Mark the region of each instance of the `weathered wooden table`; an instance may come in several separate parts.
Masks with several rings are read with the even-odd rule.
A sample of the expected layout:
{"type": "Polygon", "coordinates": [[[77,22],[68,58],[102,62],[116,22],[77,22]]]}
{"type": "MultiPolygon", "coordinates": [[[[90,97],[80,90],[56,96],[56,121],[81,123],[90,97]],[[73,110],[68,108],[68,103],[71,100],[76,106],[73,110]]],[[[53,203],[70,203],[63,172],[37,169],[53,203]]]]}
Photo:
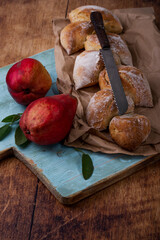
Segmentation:
{"type": "MultiPolygon", "coordinates": [[[[0,240],[14,239],[19,240],[33,239],[37,240],[44,239],[54,240],[59,239],[115,239],[126,239],[135,240],[144,239],[148,240],[152,239],[156,240],[160,239],[160,161],[149,166],[127,178],[80,202],[69,207],[61,205],[55,198],[28,168],[15,158],[11,157],[0,162],[0,240]]],[[[52,31],[52,18],[59,17],[64,17],[66,8],[66,0],[57,0],[0,0],[0,49],[1,53],[0,66],[1,67],[37,53],[54,47],[54,37],[52,31]]],[[[158,1],[140,1],[132,0],[128,1],[120,0],[111,1],[107,0],[91,1],[80,0],[78,1],[70,0],[69,11],[81,5],[88,4],[104,6],[109,9],[119,8],[142,7],[148,7],[153,6],[155,10],[157,25],[160,25],[160,5],[158,1]]]]}

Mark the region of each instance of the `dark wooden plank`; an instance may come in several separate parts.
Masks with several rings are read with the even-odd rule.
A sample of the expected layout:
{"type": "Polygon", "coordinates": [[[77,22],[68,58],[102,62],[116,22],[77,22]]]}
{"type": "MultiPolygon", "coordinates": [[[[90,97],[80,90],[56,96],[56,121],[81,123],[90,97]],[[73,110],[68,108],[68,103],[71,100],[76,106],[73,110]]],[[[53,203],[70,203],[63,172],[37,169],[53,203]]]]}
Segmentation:
{"type": "Polygon", "coordinates": [[[134,174],[126,179],[119,182],[92,196],[75,204],[70,207],[64,206],[59,203],[50,192],[46,189],[42,183],[39,183],[37,199],[34,219],[31,237],[32,240],[41,239],[45,240],[74,239],[97,239],[101,240],[108,239],[128,239],[132,240],[139,239],[152,239],[156,240],[160,239],[160,162],[153,164],[134,174]]]}
{"type": "Polygon", "coordinates": [[[31,227],[31,223],[34,205],[35,203],[35,197],[37,182],[37,178],[31,172],[27,167],[14,157],[11,157],[4,160],[0,161],[0,240],[16,239],[17,240],[28,239],[29,234],[31,227]]]}
{"type": "Polygon", "coordinates": [[[68,10],[70,11],[75,8],[84,5],[95,5],[104,7],[108,9],[118,9],[127,8],[144,7],[150,7],[154,5],[158,1],[150,1],[152,0],[144,1],[146,0],[142,1],[130,0],[129,1],[121,0],[113,0],[115,1],[105,0],[86,0],[78,1],[70,0],[69,3],[69,8],[68,10]]]}
{"type": "Polygon", "coordinates": [[[17,1],[9,0],[0,0],[0,33],[1,39],[0,44],[1,54],[0,63],[0,67],[7,65],[24,58],[54,47],[54,40],[52,26],[52,19],[58,17],[65,17],[66,0],[49,0],[45,1],[37,0],[15,0],[17,1]]]}

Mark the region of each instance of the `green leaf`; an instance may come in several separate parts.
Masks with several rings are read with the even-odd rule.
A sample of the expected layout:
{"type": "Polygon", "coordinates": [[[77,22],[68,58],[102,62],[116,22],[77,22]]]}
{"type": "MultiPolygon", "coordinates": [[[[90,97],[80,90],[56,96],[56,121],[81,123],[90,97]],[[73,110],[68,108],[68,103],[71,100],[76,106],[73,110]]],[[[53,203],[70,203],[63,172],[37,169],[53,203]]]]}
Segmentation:
{"type": "Polygon", "coordinates": [[[19,125],[16,129],[15,134],[15,141],[16,145],[20,146],[26,144],[24,143],[28,142],[28,140],[21,129],[19,125]]]}
{"type": "Polygon", "coordinates": [[[22,114],[18,113],[20,114],[16,114],[10,115],[6,117],[1,121],[3,122],[14,122],[20,119],[20,118],[22,114]]]}
{"type": "Polygon", "coordinates": [[[19,146],[22,148],[24,148],[28,146],[31,142],[32,141],[28,140],[23,144],[19,146]]]}
{"type": "Polygon", "coordinates": [[[0,128],[0,141],[4,139],[10,132],[12,129],[10,125],[8,124],[5,125],[0,128]]]}
{"type": "Polygon", "coordinates": [[[89,179],[92,175],[94,170],[94,168],[91,157],[87,154],[83,153],[82,158],[82,173],[85,180],[89,179]]]}

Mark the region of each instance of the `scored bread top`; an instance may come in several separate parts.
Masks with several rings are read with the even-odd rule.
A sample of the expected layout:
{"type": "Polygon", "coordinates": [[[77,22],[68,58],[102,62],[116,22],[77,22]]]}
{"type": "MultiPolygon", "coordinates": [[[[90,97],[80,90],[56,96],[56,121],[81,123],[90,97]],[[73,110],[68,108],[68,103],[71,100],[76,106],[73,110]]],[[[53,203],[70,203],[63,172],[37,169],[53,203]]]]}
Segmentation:
{"type": "Polygon", "coordinates": [[[91,12],[96,11],[97,11],[101,12],[104,22],[105,27],[108,32],[121,33],[123,29],[122,25],[121,25],[120,21],[117,16],[116,16],[109,10],[105,8],[93,5],[85,5],[87,6],[82,6],[77,8],[73,10],[69,13],[69,18],[71,22],[88,21],[90,21],[90,16],[91,12]]]}
{"type": "MultiPolygon", "coordinates": [[[[144,75],[140,70],[135,67],[131,66],[122,66],[122,65],[118,67],[119,72],[122,83],[125,93],[132,97],[133,100],[135,105],[137,106],[152,107],[153,105],[151,90],[148,82],[144,75]]],[[[111,87],[108,75],[106,69],[104,69],[99,75],[99,84],[101,89],[111,89],[111,87]]]]}
{"type": "MultiPolygon", "coordinates": [[[[110,47],[114,56],[114,58],[116,54],[119,59],[119,63],[121,64],[128,65],[133,65],[132,61],[132,57],[127,45],[125,41],[119,35],[111,33],[109,33],[107,34],[110,45],[110,47]]],[[[93,35],[88,35],[86,40],[84,44],[85,50],[89,51],[92,50],[97,50],[101,49],[101,47],[98,38],[96,34],[91,34],[93,35]]]]}
{"type": "MultiPolygon", "coordinates": [[[[118,111],[114,98],[113,93],[111,89],[104,89],[95,93],[91,98],[89,102],[88,106],[86,110],[86,118],[89,125],[89,126],[94,128],[100,131],[103,130],[105,130],[109,124],[110,120],[115,116],[118,115],[118,111]]],[[[134,110],[134,104],[132,98],[128,96],[126,96],[128,103],[128,108],[127,112],[133,112],[134,110]]]]}
{"type": "Polygon", "coordinates": [[[75,85],[75,89],[77,90],[81,88],[86,87],[92,86],[98,83],[98,80],[99,74],[102,70],[104,68],[104,64],[101,56],[99,51],[83,51],[82,53],[77,56],[75,62],[73,72],[73,77],[75,85]]]}
{"type": "Polygon", "coordinates": [[[134,100],[136,106],[153,107],[153,103],[151,91],[149,84],[145,76],[141,71],[142,70],[135,68],[137,67],[129,66],[119,66],[120,79],[121,78],[122,80],[123,78],[126,83],[128,81],[132,87],[133,90],[134,88],[136,93],[135,95],[133,100],[134,100]]]}
{"type": "Polygon", "coordinates": [[[93,31],[93,25],[89,22],[84,21],[82,22],[77,22],[71,23],[65,26],[61,32],[60,35],[60,40],[63,47],[69,55],[78,51],[83,48],[84,48],[84,43],[88,34],[91,34],[93,31]]]}

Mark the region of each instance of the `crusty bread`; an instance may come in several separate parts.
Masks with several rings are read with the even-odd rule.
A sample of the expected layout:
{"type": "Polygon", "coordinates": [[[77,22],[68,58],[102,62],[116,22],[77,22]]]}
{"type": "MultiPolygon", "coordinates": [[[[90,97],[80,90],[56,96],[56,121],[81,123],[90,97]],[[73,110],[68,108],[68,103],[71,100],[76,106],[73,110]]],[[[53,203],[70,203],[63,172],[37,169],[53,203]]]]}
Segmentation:
{"type": "Polygon", "coordinates": [[[77,90],[81,88],[86,87],[92,86],[98,83],[98,80],[99,74],[102,70],[104,68],[104,64],[99,52],[100,51],[83,51],[82,53],[77,56],[75,62],[73,72],[73,77],[75,85],[75,89],[77,90]]]}
{"type": "Polygon", "coordinates": [[[118,116],[114,117],[111,121],[109,125],[109,128],[110,134],[112,138],[117,144],[123,148],[128,150],[131,151],[135,150],[139,145],[140,147],[141,143],[145,141],[150,133],[151,129],[150,122],[148,118],[142,115],[134,114],[125,114],[127,115],[118,116]]]}
{"type": "MultiPolygon", "coordinates": [[[[124,40],[120,37],[121,36],[116,34],[110,33],[107,34],[111,49],[114,56],[115,61],[116,59],[116,64],[118,65],[122,64],[127,65],[133,65],[132,61],[132,57],[127,45],[124,40]]],[[[88,35],[84,44],[85,50],[89,51],[92,50],[97,50],[101,49],[101,47],[98,38],[96,34],[91,34],[93,35],[88,35]]]]}
{"type": "Polygon", "coordinates": [[[70,12],[69,17],[70,21],[73,22],[86,21],[90,21],[90,16],[91,12],[96,11],[97,11],[101,12],[104,22],[105,28],[108,32],[119,33],[121,33],[123,29],[123,28],[117,16],[116,16],[110,11],[102,7],[91,5],[85,5],[87,6],[82,6],[77,8],[70,12]]]}
{"type": "MultiPolygon", "coordinates": [[[[89,126],[96,129],[100,131],[103,130],[105,130],[109,124],[110,120],[115,116],[118,115],[118,110],[115,103],[113,95],[112,90],[108,89],[109,90],[105,89],[97,92],[91,98],[86,110],[86,118],[89,126]]],[[[127,97],[128,104],[128,108],[127,112],[133,112],[134,110],[134,104],[132,99],[128,96],[127,97]]]]}
{"type": "MultiPolygon", "coordinates": [[[[152,107],[153,105],[152,96],[149,84],[147,80],[143,74],[140,70],[132,66],[119,66],[118,68],[123,87],[127,95],[131,96],[134,102],[135,106],[152,107]]],[[[100,89],[111,89],[111,87],[108,75],[106,70],[104,69],[99,75],[99,83],[100,89]]]]}
{"type": "Polygon", "coordinates": [[[84,48],[84,43],[86,39],[87,35],[91,34],[93,31],[93,27],[91,23],[90,22],[82,21],[84,22],[79,22],[71,23],[65,26],[61,32],[60,36],[60,40],[61,44],[68,54],[69,55],[74,53],[84,48]]]}

